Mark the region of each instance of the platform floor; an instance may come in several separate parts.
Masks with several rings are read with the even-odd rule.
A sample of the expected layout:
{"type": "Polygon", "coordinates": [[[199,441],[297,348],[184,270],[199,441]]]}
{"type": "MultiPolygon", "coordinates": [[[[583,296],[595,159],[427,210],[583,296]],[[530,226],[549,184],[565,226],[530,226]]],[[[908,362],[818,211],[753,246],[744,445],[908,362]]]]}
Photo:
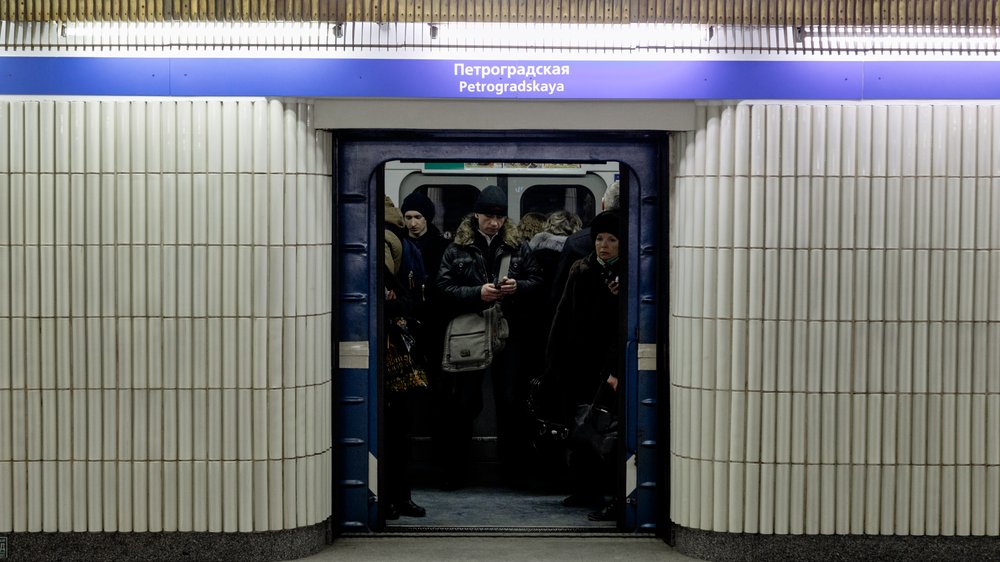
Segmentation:
{"type": "Polygon", "coordinates": [[[632,535],[608,536],[601,534],[592,534],[557,536],[541,535],[503,535],[497,536],[416,534],[410,535],[378,535],[341,537],[323,551],[304,560],[315,561],[390,562],[458,562],[499,561],[522,562],[527,561],[550,562],[624,561],[631,562],[669,562],[695,560],[678,553],[658,538],[632,535]]]}

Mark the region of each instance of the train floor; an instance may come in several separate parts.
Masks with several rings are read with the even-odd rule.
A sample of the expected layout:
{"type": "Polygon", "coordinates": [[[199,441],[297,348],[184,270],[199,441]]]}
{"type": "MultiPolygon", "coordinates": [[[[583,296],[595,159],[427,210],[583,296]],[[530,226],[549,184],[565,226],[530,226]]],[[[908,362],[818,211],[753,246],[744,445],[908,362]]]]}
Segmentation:
{"type": "Polygon", "coordinates": [[[386,531],[490,529],[497,530],[543,531],[547,530],[591,532],[596,531],[615,532],[615,521],[589,521],[588,514],[597,510],[601,506],[579,507],[568,507],[561,504],[569,491],[564,489],[565,476],[558,472],[542,477],[543,459],[532,457],[526,458],[518,477],[504,477],[496,456],[496,439],[491,437],[476,437],[473,448],[475,461],[471,463],[467,484],[459,489],[441,490],[437,470],[431,462],[426,447],[415,447],[413,464],[411,468],[412,500],[426,509],[426,516],[418,518],[404,517],[387,522],[386,531]]]}
{"type": "Polygon", "coordinates": [[[584,507],[566,507],[561,504],[564,494],[549,494],[541,495],[521,490],[484,486],[478,486],[452,491],[443,491],[433,488],[413,489],[413,501],[427,510],[427,516],[420,518],[401,517],[397,520],[387,522],[387,531],[484,529],[501,530],[543,530],[614,531],[614,522],[590,521],[586,515],[595,509],[584,507]]]}

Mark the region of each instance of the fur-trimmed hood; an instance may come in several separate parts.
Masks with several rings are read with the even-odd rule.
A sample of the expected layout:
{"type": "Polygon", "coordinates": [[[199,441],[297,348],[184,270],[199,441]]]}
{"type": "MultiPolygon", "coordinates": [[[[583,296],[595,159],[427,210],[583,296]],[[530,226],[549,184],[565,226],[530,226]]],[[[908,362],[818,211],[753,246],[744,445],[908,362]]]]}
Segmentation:
{"type": "Polygon", "coordinates": [[[553,250],[557,252],[561,252],[568,235],[559,235],[544,231],[536,234],[529,242],[529,246],[533,251],[542,250],[553,250]]]}
{"type": "MultiPolygon", "coordinates": [[[[470,214],[464,218],[457,228],[454,236],[453,243],[457,245],[472,245],[474,241],[474,236],[478,226],[477,220],[474,214],[470,214]]],[[[498,235],[502,235],[504,243],[512,248],[518,248],[520,244],[516,227],[507,219],[502,227],[498,235]]]]}

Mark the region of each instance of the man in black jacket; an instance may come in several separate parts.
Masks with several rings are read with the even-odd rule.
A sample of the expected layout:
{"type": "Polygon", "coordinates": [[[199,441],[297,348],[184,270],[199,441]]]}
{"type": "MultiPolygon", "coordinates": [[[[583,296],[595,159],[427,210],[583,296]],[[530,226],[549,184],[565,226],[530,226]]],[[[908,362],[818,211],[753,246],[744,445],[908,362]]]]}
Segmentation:
{"type": "Polygon", "coordinates": [[[449,244],[433,221],[437,213],[435,203],[427,196],[419,192],[413,192],[404,198],[400,207],[406,227],[408,237],[420,250],[427,276],[425,284],[420,290],[421,302],[414,315],[420,321],[416,328],[417,344],[424,362],[430,385],[430,392],[422,398],[426,401],[423,410],[426,414],[421,421],[429,424],[423,428],[432,436],[432,457],[438,471],[448,464],[448,452],[444,449],[447,441],[442,437],[449,433],[447,425],[450,421],[445,415],[452,401],[452,376],[442,373],[441,365],[445,324],[450,319],[445,317],[437,298],[435,281],[443,255],[449,244]]]}
{"type": "MultiPolygon", "coordinates": [[[[464,313],[481,311],[499,301],[509,317],[509,307],[514,307],[539,286],[541,278],[539,269],[528,246],[519,242],[515,226],[507,222],[507,196],[498,186],[489,186],[483,190],[474,206],[474,213],[464,219],[457,229],[454,240],[444,253],[436,280],[438,300],[444,318],[451,318],[464,313]],[[499,277],[501,258],[506,255],[512,256],[507,276],[499,277]]],[[[450,453],[443,484],[445,488],[461,487],[467,478],[473,423],[483,408],[482,385],[487,370],[453,374],[453,400],[448,412],[450,419],[446,448],[450,453]]],[[[509,452],[512,440],[511,416],[515,390],[519,385],[514,373],[516,348],[512,349],[514,338],[510,338],[506,350],[495,356],[489,370],[492,378],[496,411],[499,455],[502,463],[513,461],[509,452]]],[[[513,332],[519,328],[513,322],[509,329],[513,332]]]]}

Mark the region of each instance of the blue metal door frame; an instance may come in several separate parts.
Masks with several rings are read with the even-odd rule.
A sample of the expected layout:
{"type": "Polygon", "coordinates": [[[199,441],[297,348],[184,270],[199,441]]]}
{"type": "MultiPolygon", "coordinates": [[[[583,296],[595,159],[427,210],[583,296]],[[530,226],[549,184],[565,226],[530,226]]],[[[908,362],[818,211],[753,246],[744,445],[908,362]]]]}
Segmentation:
{"type": "Polygon", "coordinates": [[[522,161],[583,162],[614,161],[622,163],[622,205],[627,205],[629,220],[624,234],[629,268],[625,319],[625,434],[620,458],[625,464],[619,488],[628,501],[618,528],[625,531],[657,531],[658,514],[666,509],[658,503],[667,495],[658,491],[658,477],[668,473],[661,465],[658,434],[658,380],[655,363],[638,359],[657,347],[658,309],[666,315],[666,303],[657,301],[658,276],[666,274],[665,254],[660,246],[662,225],[660,210],[666,201],[665,134],[633,132],[621,133],[473,133],[335,131],[335,183],[339,241],[336,285],[341,358],[334,386],[334,516],[337,532],[364,532],[378,528],[377,475],[379,402],[378,380],[380,299],[369,298],[379,293],[379,257],[381,190],[373,175],[383,163],[393,160],[442,161],[522,161]]]}

